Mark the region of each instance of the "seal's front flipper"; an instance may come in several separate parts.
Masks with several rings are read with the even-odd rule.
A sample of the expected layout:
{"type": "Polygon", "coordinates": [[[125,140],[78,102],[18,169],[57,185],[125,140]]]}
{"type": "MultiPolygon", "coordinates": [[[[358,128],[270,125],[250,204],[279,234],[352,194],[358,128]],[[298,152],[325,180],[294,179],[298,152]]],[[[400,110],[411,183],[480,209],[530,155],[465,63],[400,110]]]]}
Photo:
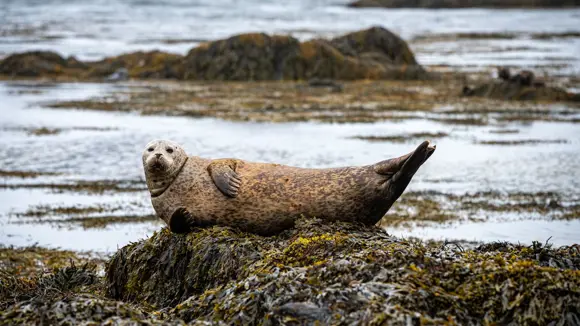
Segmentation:
{"type": "Polygon", "coordinates": [[[187,233],[193,229],[197,227],[207,227],[213,225],[214,223],[207,221],[196,219],[186,208],[180,207],[173,213],[169,221],[169,227],[172,232],[180,234],[187,233]]]}
{"type": "Polygon", "coordinates": [[[210,175],[214,183],[221,192],[225,195],[231,197],[236,197],[241,184],[241,178],[235,170],[237,165],[236,160],[230,159],[225,159],[221,160],[216,160],[211,162],[207,168],[210,175]]]}

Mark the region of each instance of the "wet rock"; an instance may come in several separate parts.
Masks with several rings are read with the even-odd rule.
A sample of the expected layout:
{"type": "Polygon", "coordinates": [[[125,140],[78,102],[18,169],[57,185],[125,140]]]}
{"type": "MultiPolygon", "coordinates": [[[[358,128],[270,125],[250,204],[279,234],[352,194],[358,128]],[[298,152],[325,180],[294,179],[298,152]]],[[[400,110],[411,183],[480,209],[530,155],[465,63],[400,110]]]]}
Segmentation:
{"type": "Polygon", "coordinates": [[[496,8],[526,8],[545,7],[549,8],[570,7],[580,6],[580,1],[576,0],[500,0],[358,0],[348,4],[349,7],[358,8],[446,8],[468,8],[473,7],[496,8]]]}
{"type": "Polygon", "coordinates": [[[356,57],[357,56],[362,57],[366,56],[370,59],[386,64],[401,65],[417,65],[414,55],[405,41],[395,34],[386,29],[379,27],[374,27],[369,29],[350,33],[343,36],[332,39],[330,43],[342,53],[345,55],[356,57]]]}
{"type": "Polygon", "coordinates": [[[169,316],[188,322],[222,322],[226,324],[347,324],[353,323],[405,325],[411,323],[437,324],[446,323],[469,324],[546,324],[578,320],[580,316],[580,250],[574,246],[555,249],[546,244],[534,243],[531,247],[506,243],[493,243],[470,249],[446,243],[398,239],[390,236],[381,229],[344,223],[324,224],[316,220],[300,220],[295,228],[273,237],[261,237],[222,227],[198,230],[186,235],[176,235],[165,229],[142,241],[120,249],[108,263],[106,279],[107,295],[112,299],[129,301],[163,310],[169,316]]]}
{"type": "Polygon", "coordinates": [[[328,41],[324,40],[313,40],[300,43],[297,39],[287,36],[269,36],[265,34],[243,34],[223,40],[208,43],[191,50],[185,59],[185,79],[230,80],[260,80],[335,79],[345,80],[366,79],[419,79],[427,77],[424,69],[418,65],[406,42],[386,29],[375,27],[328,41]]]}
{"type": "Polygon", "coordinates": [[[497,80],[493,80],[475,87],[463,86],[462,93],[463,96],[473,96],[507,100],[524,100],[547,101],[580,101],[580,95],[571,93],[561,88],[551,86],[547,86],[543,80],[537,80],[534,73],[531,71],[524,70],[513,76],[508,68],[500,68],[498,71],[498,76],[497,80]]]}
{"type": "Polygon", "coordinates": [[[77,75],[79,69],[83,70],[83,65],[73,58],[65,59],[55,52],[45,51],[33,51],[10,55],[0,62],[0,74],[6,75],[12,77],[38,77],[45,76],[52,77],[66,74],[73,75],[77,75]]]}
{"type": "Polygon", "coordinates": [[[242,34],[225,39],[206,43],[190,50],[186,57],[158,51],[144,52],[136,52],[108,58],[95,62],[80,62],[74,58],[64,59],[56,53],[48,52],[29,52],[13,55],[0,62],[0,74],[12,77],[30,77],[61,76],[65,78],[98,79],[110,77],[114,80],[122,80],[126,77],[142,79],[219,80],[307,80],[314,78],[348,80],[367,79],[426,79],[427,75],[425,71],[416,61],[406,42],[394,34],[383,28],[375,27],[329,40],[313,40],[302,43],[290,36],[274,35],[259,33],[242,34]]]}
{"type": "Polygon", "coordinates": [[[297,57],[299,48],[299,40],[289,36],[271,36],[261,33],[251,33],[234,36],[224,40],[220,40],[204,44],[191,50],[187,55],[185,61],[185,79],[226,80],[261,80],[284,79],[295,79],[293,72],[288,68],[288,63],[297,57]]]}

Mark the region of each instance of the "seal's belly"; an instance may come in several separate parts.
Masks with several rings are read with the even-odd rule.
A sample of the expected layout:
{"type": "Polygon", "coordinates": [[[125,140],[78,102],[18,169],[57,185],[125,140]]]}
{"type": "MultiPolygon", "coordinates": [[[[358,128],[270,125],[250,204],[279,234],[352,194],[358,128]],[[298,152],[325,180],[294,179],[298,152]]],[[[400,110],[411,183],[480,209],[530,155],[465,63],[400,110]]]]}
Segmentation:
{"type": "Polygon", "coordinates": [[[310,169],[305,169],[269,164],[244,163],[238,166],[237,171],[243,179],[237,198],[224,198],[232,209],[231,214],[239,220],[258,221],[260,226],[269,225],[269,228],[277,228],[277,225],[284,226],[302,215],[321,218],[328,220],[338,220],[353,221],[361,214],[365,214],[368,208],[367,204],[379,195],[376,191],[377,176],[366,168],[310,169]]]}

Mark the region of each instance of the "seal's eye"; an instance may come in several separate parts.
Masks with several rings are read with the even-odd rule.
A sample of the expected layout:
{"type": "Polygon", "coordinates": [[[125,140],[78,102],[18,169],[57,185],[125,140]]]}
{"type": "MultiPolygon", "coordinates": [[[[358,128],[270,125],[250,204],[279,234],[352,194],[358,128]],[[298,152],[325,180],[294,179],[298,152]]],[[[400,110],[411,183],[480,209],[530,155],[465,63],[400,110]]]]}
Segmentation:
{"type": "Polygon", "coordinates": [[[171,148],[167,148],[166,151],[171,154],[171,152],[172,154],[174,150],[171,148]]]}
{"type": "Polygon", "coordinates": [[[147,149],[149,150],[147,151],[151,152],[155,149],[152,147],[151,147],[147,149]]]}

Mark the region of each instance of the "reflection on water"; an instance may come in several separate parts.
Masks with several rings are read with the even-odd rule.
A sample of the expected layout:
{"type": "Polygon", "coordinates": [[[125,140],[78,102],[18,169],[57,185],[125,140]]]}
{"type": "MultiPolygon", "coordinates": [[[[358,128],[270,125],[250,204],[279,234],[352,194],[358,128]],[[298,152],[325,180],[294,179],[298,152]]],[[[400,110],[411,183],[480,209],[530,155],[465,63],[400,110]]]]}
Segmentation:
{"type": "MultiPolygon", "coordinates": [[[[56,228],[46,224],[23,224],[18,214],[38,205],[111,205],[122,208],[115,214],[144,215],[153,213],[146,190],[121,192],[79,193],[38,188],[10,188],[9,185],[67,183],[82,180],[124,180],[142,186],[141,151],[147,142],[155,138],[171,139],[183,144],[189,154],[215,158],[234,157],[253,161],[274,162],[305,167],[324,167],[368,164],[413,150],[417,143],[368,142],[352,136],[396,135],[426,132],[445,132],[450,136],[436,140],[437,152],[418,173],[409,187],[409,191],[435,191],[458,194],[492,191],[502,193],[551,191],[577,205],[580,197],[579,154],[580,135],[577,125],[567,123],[539,122],[528,124],[507,124],[505,129],[518,129],[518,134],[492,134],[490,126],[453,127],[428,120],[417,119],[364,124],[272,123],[230,122],[212,119],[196,119],[180,117],[142,116],[130,113],[106,113],[93,111],[45,109],[42,104],[56,100],[80,99],[101,94],[118,86],[106,84],[63,84],[36,88],[41,92],[24,92],[31,86],[20,83],[1,83],[0,100],[3,104],[3,117],[0,123],[0,166],[5,170],[57,172],[62,174],[25,179],[1,177],[0,202],[0,243],[22,245],[37,242],[41,245],[71,247],[84,239],[83,248],[108,251],[144,236],[159,228],[159,224],[145,223],[116,225],[97,230],[56,228]],[[476,143],[487,139],[565,139],[564,143],[545,145],[492,146],[476,143]],[[60,133],[34,136],[24,130],[40,127],[59,129],[60,133]]],[[[449,225],[416,230],[391,229],[392,234],[476,240],[507,240],[527,243],[553,236],[554,242],[560,244],[576,242],[580,234],[577,220],[568,221],[516,220],[505,214],[501,221],[493,220],[477,224],[449,225]]]]}

